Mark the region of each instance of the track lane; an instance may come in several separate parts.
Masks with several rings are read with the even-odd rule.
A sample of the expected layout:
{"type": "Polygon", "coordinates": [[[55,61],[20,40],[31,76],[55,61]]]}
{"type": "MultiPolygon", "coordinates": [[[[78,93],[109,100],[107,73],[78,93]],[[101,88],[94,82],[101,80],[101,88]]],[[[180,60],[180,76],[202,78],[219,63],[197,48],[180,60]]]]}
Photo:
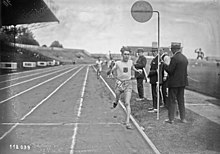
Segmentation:
{"type": "Polygon", "coordinates": [[[24,86],[19,85],[19,86],[15,88],[13,87],[14,88],[10,88],[4,91],[8,92],[7,93],[6,97],[8,98],[2,97],[0,99],[0,104],[4,103],[22,94],[35,88],[53,80],[65,74],[70,72],[70,71],[78,68],[76,67],[73,68],[68,70],[61,73],[62,74],[58,73],[57,74],[59,75],[53,76],[55,75],[47,76],[44,78],[40,78],[40,80],[36,80],[36,82],[32,82],[29,84],[23,84],[24,86]]]}
{"type": "MultiPolygon", "coordinates": [[[[65,115],[63,120],[62,115],[56,116],[54,116],[54,110],[59,110],[58,114],[62,114],[61,110],[62,111],[64,111],[63,115],[70,114],[69,117],[68,115],[70,122],[74,116],[72,116],[74,110],[73,107],[74,103],[72,101],[75,99],[80,97],[80,95],[76,93],[71,93],[71,89],[74,88],[72,84],[69,84],[69,81],[76,77],[77,75],[80,80],[74,80],[75,85],[81,87],[80,83],[79,83],[81,79],[82,73],[78,73],[79,71],[81,72],[80,68],[78,71],[74,73],[64,82],[63,82],[56,91],[55,89],[53,95],[51,92],[51,98],[48,94],[48,98],[45,98],[45,102],[40,106],[32,113],[28,116],[24,117],[22,123],[24,123],[28,124],[29,122],[33,122],[37,123],[36,118],[35,120],[36,114],[39,119],[37,120],[42,120],[41,114],[45,116],[43,117],[47,117],[50,119],[43,119],[47,121],[48,122],[42,121],[44,124],[48,123],[52,123],[60,118],[61,118],[60,121],[67,123],[69,122],[65,115]],[[68,101],[62,102],[63,98],[59,96],[68,96],[71,101],[68,101]],[[68,89],[68,94],[66,90],[66,89],[68,89]],[[56,108],[52,108],[53,105],[56,108]],[[64,120],[66,119],[67,121],[64,120]]],[[[11,136],[7,136],[6,140],[2,141],[5,146],[8,147],[3,149],[10,152],[11,153],[17,153],[15,154],[24,152],[25,151],[13,149],[15,150],[10,149],[10,145],[12,145],[17,142],[18,143],[17,137],[18,133],[19,132],[21,136],[19,136],[23,139],[21,144],[26,145],[27,142],[24,143],[24,139],[26,139],[22,137],[27,136],[26,140],[30,140],[34,139],[29,136],[36,137],[37,138],[30,142],[34,148],[30,153],[35,153],[35,151],[39,151],[39,145],[41,145],[41,147],[40,151],[42,152],[42,150],[46,150],[41,144],[41,138],[39,142],[39,140],[46,131],[50,138],[50,133],[52,133],[54,129],[55,131],[54,135],[56,136],[58,132],[56,131],[63,125],[60,125],[52,127],[52,131],[51,132],[51,127],[47,128],[40,126],[36,127],[36,124],[33,129],[32,127],[31,126],[26,129],[18,124],[14,127],[18,127],[15,130],[15,128],[9,132],[11,136]],[[33,132],[34,131],[38,135],[34,136],[34,134],[29,134],[29,132],[33,132]],[[43,131],[43,134],[39,135],[38,132],[38,130],[43,131]],[[9,141],[12,137],[13,135],[13,143],[9,141]]],[[[72,128],[70,127],[68,128],[63,128],[63,130],[69,129],[71,133],[72,128]]],[[[53,145],[53,149],[56,149],[59,154],[59,149],[57,149],[53,145]]],[[[70,138],[71,135],[67,136],[70,138]]]]}
{"type": "Polygon", "coordinates": [[[59,69],[55,69],[47,71],[39,72],[33,74],[23,75],[25,76],[16,77],[11,79],[7,79],[0,82],[0,90],[2,90],[15,86],[28,82],[44,77],[51,74],[63,71],[69,68],[61,68],[59,69]],[[9,86],[4,86],[7,85],[9,86]]]}
{"type": "Polygon", "coordinates": [[[45,98],[58,86],[72,74],[72,72],[75,72],[79,69],[73,69],[71,72],[71,69],[67,71],[66,74],[59,74],[59,75],[49,79],[48,80],[51,80],[47,82],[47,80],[40,83],[42,84],[40,85],[35,85],[35,87],[32,87],[21,92],[8,98],[1,104],[0,105],[0,116],[1,122],[5,123],[6,122],[17,122],[24,114],[30,110],[35,106],[36,106],[36,102],[38,102],[44,98],[45,98]]]}
{"type": "MultiPolygon", "coordinates": [[[[113,97],[111,93],[100,80],[97,80],[94,70],[90,69],[88,76],[88,84],[83,84],[85,72],[79,76],[78,75],[62,87],[49,99],[28,116],[5,138],[1,141],[4,145],[4,152],[10,152],[10,154],[18,154],[29,153],[33,154],[38,153],[47,153],[56,154],[71,153],[71,148],[73,153],[121,153],[119,154],[128,153],[153,153],[152,149],[143,141],[142,137],[137,130],[126,130],[124,126],[120,123],[125,117],[124,111],[120,109],[120,107],[115,110],[110,110],[111,104],[113,97]],[[29,145],[30,150],[21,150],[20,146],[29,145]],[[73,140],[73,136],[75,128],[78,128],[74,136],[74,145],[72,148],[73,140]],[[82,96],[82,90],[83,85],[85,86],[85,92],[82,96]],[[79,115],[78,112],[81,105],[81,111],[79,115]],[[18,149],[12,147],[18,145],[18,149]],[[78,100],[73,102],[72,100],[78,100]]],[[[14,123],[8,123],[9,126],[14,123]]]]}

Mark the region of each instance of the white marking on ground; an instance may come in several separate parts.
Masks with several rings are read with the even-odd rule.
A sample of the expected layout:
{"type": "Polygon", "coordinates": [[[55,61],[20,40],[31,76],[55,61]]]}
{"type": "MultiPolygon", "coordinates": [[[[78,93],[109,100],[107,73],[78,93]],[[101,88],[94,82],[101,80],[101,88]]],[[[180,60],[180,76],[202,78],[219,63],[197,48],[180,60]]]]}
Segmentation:
{"type": "MultiPolygon", "coordinates": [[[[83,100],[85,91],[85,88],[87,81],[88,74],[89,68],[88,66],[87,69],[83,84],[82,90],[81,92],[80,103],[77,114],[77,121],[79,120],[81,113],[83,100]]],[[[74,152],[75,145],[76,141],[76,137],[78,128],[78,124],[80,123],[75,123],[75,126],[72,137],[72,141],[70,149],[70,154],[73,154],[74,152]]]]}
{"type": "Polygon", "coordinates": [[[11,87],[19,85],[24,83],[29,82],[33,80],[35,80],[43,77],[48,76],[52,74],[56,74],[55,73],[63,71],[64,70],[58,70],[54,72],[53,72],[40,76],[33,78],[32,78],[28,80],[23,81],[12,85],[1,88],[0,87],[0,91],[11,87]]]}
{"type": "MultiPolygon", "coordinates": [[[[142,129],[133,117],[134,116],[130,115],[130,118],[133,123],[137,129],[140,134],[141,134],[144,139],[149,145],[155,153],[156,154],[160,154],[160,153],[159,151],[153,143],[144,132],[142,129]]],[[[104,80],[102,76],[100,76],[100,77],[105,84],[108,88],[114,97],[116,97],[115,93],[114,92],[110,87],[106,81],[104,80]]],[[[121,107],[122,107],[125,112],[126,112],[126,109],[122,102],[119,100],[119,103],[121,107]]],[[[96,70],[94,67],[92,68],[96,70]]]]}
{"type": "Polygon", "coordinates": [[[193,77],[188,76],[188,80],[189,79],[196,82],[200,82],[201,81],[191,78],[193,77]]]}
{"type": "MultiPolygon", "coordinates": [[[[20,79],[33,76],[39,74],[46,73],[49,71],[42,71],[44,72],[41,71],[33,74],[31,74],[19,77],[6,80],[0,82],[1,83],[7,82],[20,79]]],[[[53,69],[49,70],[50,71],[54,71],[58,69],[55,69],[51,70],[53,69]]],[[[61,69],[58,70],[61,70],[62,69],[63,71],[62,67],[61,69]]],[[[67,67],[66,69],[68,69],[67,67]]],[[[65,70],[65,69],[64,68],[64,70],[65,70]]]]}
{"type": "MultiPolygon", "coordinates": [[[[105,123],[99,122],[101,123],[91,123],[87,122],[89,123],[84,122],[86,123],[82,123],[72,122],[68,123],[62,122],[64,123],[60,122],[62,123],[21,123],[20,121],[19,126],[62,126],[60,125],[68,126],[72,126],[77,124],[80,125],[123,125],[120,123],[111,123],[109,122],[105,123]]],[[[0,125],[14,125],[17,123],[1,123],[0,125]]]]}
{"type": "Polygon", "coordinates": [[[42,85],[46,83],[59,77],[65,74],[66,74],[71,71],[77,68],[74,68],[70,70],[56,76],[45,81],[40,83],[41,84],[38,84],[25,90],[10,97],[4,100],[0,101],[0,105],[1,104],[12,99],[25,93],[29,91],[42,85]]]}
{"type": "MultiPolygon", "coordinates": [[[[66,83],[80,71],[83,67],[78,70],[71,76],[61,84],[51,93],[39,103],[33,108],[30,110],[32,111],[30,111],[20,119],[22,121],[23,120],[28,116],[37,108],[47,100],[54,94],[66,83]]],[[[0,141],[1,140],[6,136],[20,124],[20,122],[18,122],[13,125],[15,126],[13,126],[6,132],[0,137],[0,141]]],[[[72,68],[71,70],[73,70],[72,68]]]]}

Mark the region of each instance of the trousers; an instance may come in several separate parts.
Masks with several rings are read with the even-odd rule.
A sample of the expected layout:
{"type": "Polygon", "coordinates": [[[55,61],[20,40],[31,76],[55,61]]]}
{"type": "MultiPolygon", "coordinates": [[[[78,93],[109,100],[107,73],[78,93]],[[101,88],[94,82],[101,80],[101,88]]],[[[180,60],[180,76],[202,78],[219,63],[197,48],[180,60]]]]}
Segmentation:
{"type": "Polygon", "coordinates": [[[144,98],[144,93],[143,82],[144,78],[136,78],[137,82],[137,87],[139,98],[144,98]]]}
{"type": "MultiPolygon", "coordinates": [[[[151,84],[152,97],[153,101],[153,108],[156,109],[157,109],[157,84],[151,84]]],[[[162,95],[160,90],[159,92],[159,97],[160,95],[159,101],[159,105],[162,105],[162,95]]]]}
{"type": "Polygon", "coordinates": [[[168,116],[170,121],[173,121],[175,116],[176,106],[176,102],[177,102],[180,115],[180,119],[183,120],[185,119],[185,108],[184,93],[185,87],[171,87],[170,89],[169,87],[168,94],[168,102],[169,100],[168,109],[168,116]]]}

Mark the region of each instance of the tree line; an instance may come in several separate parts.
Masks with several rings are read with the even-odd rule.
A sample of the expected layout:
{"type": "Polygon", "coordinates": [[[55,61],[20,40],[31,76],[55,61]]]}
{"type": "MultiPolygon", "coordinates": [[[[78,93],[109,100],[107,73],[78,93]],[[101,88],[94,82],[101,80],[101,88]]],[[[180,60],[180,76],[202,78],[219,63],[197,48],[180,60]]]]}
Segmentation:
{"type": "MultiPolygon", "coordinates": [[[[36,40],[34,35],[33,32],[26,27],[20,26],[22,27],[8,26],[3,26],[0,30],[0,41],[7,43],[18,43],[22,44],[33,45],[40,46],[39,42],[36,40]]],[[[54,47],[63,48],[63,45],[58,41],[56,40],[51,43],[50,47],[54,47]]],[[[46,45],[42,45],[43,47],[47,47],[46,45]]]]}

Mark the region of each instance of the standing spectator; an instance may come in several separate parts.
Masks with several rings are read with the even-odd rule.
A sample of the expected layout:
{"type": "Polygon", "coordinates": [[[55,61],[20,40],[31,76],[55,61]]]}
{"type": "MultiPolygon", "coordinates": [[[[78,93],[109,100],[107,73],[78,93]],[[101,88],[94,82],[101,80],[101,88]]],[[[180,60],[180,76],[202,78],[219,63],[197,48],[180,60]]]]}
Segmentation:
{"type": "Polygon", "coordinates": [[[97,74],[97,78],[98,80],[101,74],[102,69],[102,65],[103,61],[102,62],[100,57],[99,56],[97,61],[96,62],[97,74]]]}
{"type": "Polygon", "coordinates": [[[109,72],[108,74],[111,74],[113,70],[114,71],[116,72],[112,74],[114,74],[116,79],[115,88],[116,99],[115,100],[113,103],[113,107],[114,109],[117,105],[120,98],[121,94],[125,93],[125,98],[126,116],[126,122],[125,122],[127,130],[128,129],[132,129],[130,122],[130,115],[131,113],[130,102],[132,91],[131,71],[132,69],[137,72],[142,72],[142,70],[138,70],[134,67],[133,62],[134,61],[130,60],[130,52],[127,48],[123,47],[121,50],[122,60],[116,62],[114,66],[109,72]]]}
{"type": "MultiPolygon", "coordinates": [[[[158,70],[158,50],[156,49],[152,49],[152,53],[154,57],[151,62],[150,65],[150,70],[148,76],[149,80],[150,78],[151,89],[153,102],[153,106],[151,109],[150,107],[148,112],[155,112],[155,114],[158,110],[157,109],[157,89],[159,90],[159,97],[160,95],[159,102],[160,107],[162,104],[162,95],[160,90],[159,89],[161,88],[157,88],[158,77],[157,68],[158,70]]],[[[159,78],[160,76],[159,83],[161,86],[162,82],[162,68],[160,64],[159,71],[159,78]]]]}
{"type": "MultiPolygon", "coordinates": [[[[163,78],[161,90],[162,90],[163,101],[164,103],[164,107],[168,108],[168,102],[167,104],[168,96],[168,88],[167,86],[168,74],[164,69],[164,65],[162,66],[163,70],[162,68],[162,74],[163,78]]],[[[163,52],[161,56],[161,59],[165,64],[169,65],[170,63],[170,58],[167,52],[163,52]]]]}
{"type": "Polygon", "coordinates": [[[179,109],[181,122],[185,123],[187,122],[185,118],[185,109],[184,94],[185,86],[189,85],[188,84],[187,73],[188,61],[187,59],[182,53],[181,43],[172,42],[171,45],[171,50],[173,54],[169,65],[164,64],[164,68],[168,73],[169,76],[168,81],[168,89],[169,87],[168,96],[169,103],[168,114],[168,118],[170,118],[164,121],[171,124],[174,122],[175,111],[176,109],[176,102],[178,103],[178,107],[179,109]]]}
{"type": "Polygon", "coordinates": [[[146,57],[143,55],[144,51],[144,49],[143,48],[139,48],[137,49],[138,57],[138,58],[135,64],[134,65],[136,69],[141,69],[142,71],[142,73],[135,72],[135,77],[137,81],[137,87],[139,98],[136,98],[137,101],[143,101],[144,99],[144,92],[143,81],[145,78],[144,70],[142,69],[146,69],[145,68],[147,61],[146,57]]]}

